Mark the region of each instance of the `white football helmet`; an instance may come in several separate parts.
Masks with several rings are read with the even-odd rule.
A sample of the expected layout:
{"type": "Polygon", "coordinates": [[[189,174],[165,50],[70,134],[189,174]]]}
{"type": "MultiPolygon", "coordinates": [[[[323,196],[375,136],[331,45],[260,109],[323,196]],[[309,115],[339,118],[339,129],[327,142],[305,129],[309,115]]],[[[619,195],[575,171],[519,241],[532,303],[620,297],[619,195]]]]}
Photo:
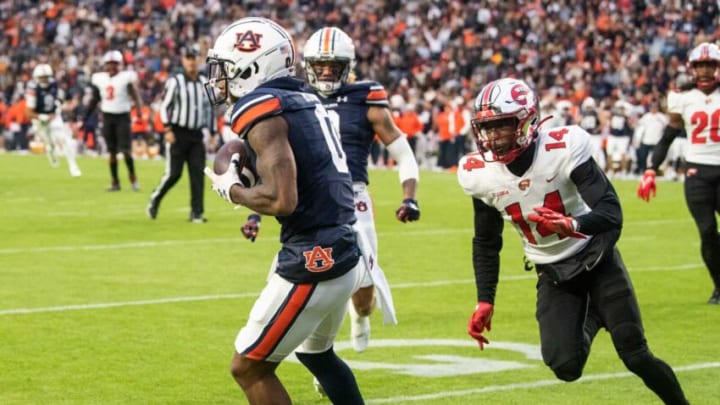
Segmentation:
{"type": "Polygon", "coordinates": [[[228,101],[233,102],[260,85],[276,78],[294,75],[295,55],[294,41],[288,32],[278,24],[268,19],[257,17],[250,17],[237,20],[224,29],[208,52],[207,62],[208,82],[205,87],[211,102],[216,106],[228,101]]]}
{"type": "Polygon", "coordinates": [[[112,63],[122,64],[124,59],[122,54],[120,51],[116,50],[110,50],[105,53],[103,57],[103,64],[112,63]]]}
{"type": "Polygon", "coordinates": [[[325,27],[315,32],[307,41],[304,48],[303,57],[304,58],[303,65],[309,85],[321,94],[325,96],[329,95],[337,91],[348,79],[355,66],[355,48],[352,39],[344,32],[340,29],[335,27],[325,27]],[[337,75],[330,80],[322,80],[319,76],[321,71],[315,67],[315,63],[332,62],[340,64],[337,75]]]}
{"type": "Polygon", "coordinates": [[[53,75],[53,70],[49,64],[37,64],[33,70],[32,76],[34,81],[41,87],[47,87],[50,83],[52,79],[53,75]]]}
{"type": "Polygon", "coordinates": [[[718,68],[720,68],[720,49],[716,44],[705,42],[700,44],[691,50],[688,56],[688,67],[696,85],[701,90],[713,90],[718,82],[718,68]],[[715,69],[712,75],[708,74],[700,75],[696,69],[696,65],[703,62],[715,63],[715,69]]]}
{"type": "Polygon", "coordinates": [[[510,78],[504,78],[492,82],[483,87],[475,101],[475,117],[471,121],[478,148],[482,153],[483,158],[488,161],[497,161],[503,163],[510,163],[536,139],[540,123],[538,99],[536,95],[524,81],[510,78]],[[492,136],[495,131],[498,120],[515,120],[516,131],[512,134],[512,138],[492,136]]]}

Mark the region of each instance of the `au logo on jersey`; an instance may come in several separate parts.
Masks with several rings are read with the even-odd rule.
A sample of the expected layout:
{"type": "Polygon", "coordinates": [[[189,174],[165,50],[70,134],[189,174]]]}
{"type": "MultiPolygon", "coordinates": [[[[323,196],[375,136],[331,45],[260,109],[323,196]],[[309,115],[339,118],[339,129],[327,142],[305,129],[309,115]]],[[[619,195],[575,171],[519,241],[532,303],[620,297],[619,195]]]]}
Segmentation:
{"type": "Polygon", "coordinates": [[[332,248],[323,248],[319,246],[315,246],[312,250],[303,252],[306,261],[305,268],[312,272],[321,272],[329,270],[334,264],[334,260],[332,257],[332,248]]]}
{"type": "Polygon", "coordinates": [[[237,33],[236,38],[235,49],[242,52],[251,52],[261,48],[260,41],[262,34],[255,34],[252,30],[241,33],[237,33]]]}

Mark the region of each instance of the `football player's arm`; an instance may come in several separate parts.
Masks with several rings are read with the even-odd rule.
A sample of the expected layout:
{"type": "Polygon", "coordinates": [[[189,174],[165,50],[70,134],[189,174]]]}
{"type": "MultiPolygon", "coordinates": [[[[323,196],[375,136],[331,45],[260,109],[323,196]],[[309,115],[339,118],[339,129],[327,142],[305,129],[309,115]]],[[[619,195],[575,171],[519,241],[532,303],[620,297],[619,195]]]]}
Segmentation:
{"type": "Polygon", "coordinates": [[[472,257],[477,293],[477,301],[493,304],[499,279],[500,252],[503,244],[502,235],[504,224],[499,212],[478,199],[473,198],[474,224],[475,231],[472,243],[472,257]]]}
{"type": "Polygon", "coordinates": [[[612,185],[592,157],[571,171],[571,178],[586,204],[591,208],[590,212],[573,218],[578,222],[575,231],[587,235],[595,235],[613,229],[618,229],[622,227],[622,211],[618,196],[612,185]]]}
{"type": "Polygon", "coordinates": [[[140,111],[142,110],[143,104],[142,100],[140,96],[140,92],[136,84],[137,83],[130,81],[127,86],[128,90],[128,92],[131,96],[134,102],[136,108],[140,111]]]}
{"type": "Polygon", "coordinates": [[[285,216],[290,215],[296,209],[298,198],[296,182],[297,175],[294,155],[288,139],[288,127],[285,119],[280,116],[274,116],[263,120],[254,125],[247,135],[247,141],[257,154],[256,167],[258,174],[263,182],[251,188],[245,188],[236,183],[230,190],[230,195],[232,202],[245,206],[261,215],[285,216]]]}
{"type": "Polygon", "coordinates": [[[681,134],[684,126],[684,122],[681,114],[673,113],[668,114],[669,121],[664,130],[661,138],[652,150],[652,169],[657,172],[659,168],[662,164],[666,157],[669,149],[674,139],[681,134]]]}
{"type": "Polygon", "coordinates": [[[166,80],[164,92],[160,108],[160,118],[163,125],[163,138],[164,142],[173,144],[175,140],[171,125],[170,124],[170,115],[174,105],[175,96],[177,89],[177,80],[173,78],[166,80]]]}
{"type": "Polygon", "coordinates": [[[381,141],[387,148],[389,152],[397,163],[400,181],[402,186],[404,199],[415,199],[417,184],[419,176],[419,171],[417,163],[405,135],[395,124],[388,108],[377,106],[370,106],[367,113],[367,117],[371,124],[373,129],[381,141]]]}

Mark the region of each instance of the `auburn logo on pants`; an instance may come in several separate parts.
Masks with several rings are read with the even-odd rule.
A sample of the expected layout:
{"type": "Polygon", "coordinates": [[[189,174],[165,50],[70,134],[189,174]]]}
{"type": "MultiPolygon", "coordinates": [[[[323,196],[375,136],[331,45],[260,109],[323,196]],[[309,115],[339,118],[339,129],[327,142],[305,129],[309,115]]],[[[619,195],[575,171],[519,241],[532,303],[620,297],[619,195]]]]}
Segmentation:
{"type": "Polygon", "coordinates": [[[334,261],[332,257],[332,248],[323,248],[320,246],[316,246],[311,250],[302,252],[306,260],[305,267],[306,269],[312,272],[322,272],[331,269],[334,264],[334,261]]]}

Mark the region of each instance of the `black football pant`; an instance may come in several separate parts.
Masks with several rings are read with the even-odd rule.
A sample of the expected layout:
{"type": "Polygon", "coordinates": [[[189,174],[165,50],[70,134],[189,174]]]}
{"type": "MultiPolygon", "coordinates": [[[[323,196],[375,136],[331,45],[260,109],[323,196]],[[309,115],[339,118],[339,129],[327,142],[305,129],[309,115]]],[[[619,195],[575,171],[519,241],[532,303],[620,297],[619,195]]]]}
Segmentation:
{"type": "Polygon", "coordinates": [[[589,354],[592,340],[600,327],[605,327],[611,335],[615,349],[627,368],[641,378],[649,389],[655,392],[666,404],[687,404],[684,394],[671,368],[664,362],[653,355],[647,346],[638,305],[630,279],[618,251],[614,248],[614,254],[589,272],[584,272],[568,281],[557,284],[545,273],[539,273],[537,287],[537,310],[536,315],[539,325],[543,360],[562,381],[574,381],[580,377],[589,354]]]}
{"type": "Polygon", "coordinates": [[[131,152],[131,118],[129,113],[114,114],[108,113],[102,113],[102,134],[105,139],[109,155],[109,163],[111,174],[113,184],[119,184],[118,175],[117,153],[120,152],[123,154],[131,183],[136,181],[136,176],[133,158],[131,152]]]}
{"type": "Polygon", "coordinates": [[[204,169],[206,161],[206,151],[201,130],[191,130],[179,127],[173,126],[173,130],[175,137],[175,143],[166,147],[166,168],[160,182],[151,195],[150,203],[159,208],[160,202],[167,192],[178,182],[182,175],[183,166],[187,161],[191,195],[191,215],[197,217],[202,216],[204,209],[204,169]]]}
{"type": "Polygon", "coordinates": [[[720,236],[717,229],[716,212],[720,213],[720,166],[703,165],[687,162],[684,188],[686,203],[699,231],[701,242],[701,255],[713,281],[716,290],[720,288],[720,236]]]}

